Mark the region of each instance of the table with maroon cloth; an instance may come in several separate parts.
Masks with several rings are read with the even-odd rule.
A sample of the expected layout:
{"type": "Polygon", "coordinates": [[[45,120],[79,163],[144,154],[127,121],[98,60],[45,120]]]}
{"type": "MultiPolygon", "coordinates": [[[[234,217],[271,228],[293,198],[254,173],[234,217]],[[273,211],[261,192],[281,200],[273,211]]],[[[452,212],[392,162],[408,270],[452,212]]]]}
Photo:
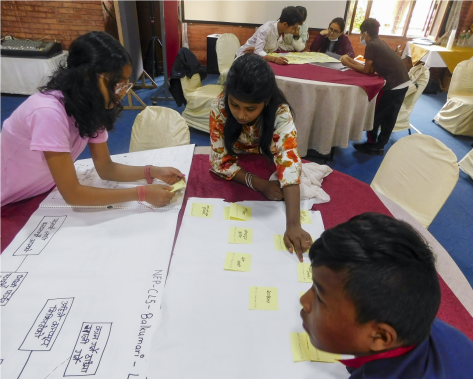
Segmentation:
{"type": "Polygon", "coordinates": [[[329,154],[332,147],[337,146],[345,148],[350,140],[357,141],[361,140],[363,131],[372,129],[377,95],[384,85],[384,79],[375,75],[364,75],[353,70],[339,71],[311,64],[293,65],[284,66],[271,63],[270,64],[276,76],[276,81],[279,87],[283,92],[296,115],[295,122],[298,133],[298,148],[301,156],[306,156],[308,149],[313,149],[322,154],[329,154]]]}
{"type": "MultiPolygon", "coordinates": [[[[338,171],[335,171],[323,180],[323,189],[330,195],[331,199],[328,203],[314,205],[312,209],[320,211],[326,229],[330,228],[348,220],[354,216],[366,212],[377,212],[392,215],[373,191],[370,186],[338,171]]],[[[233,181],[227,181],[209,172],[209,155],[194,155],[183,205],[179,217],[176,232],[177,237],[188,197],[221,198],[233,202],[247,200],[268,201],[263,195],[233,181]]],[[[1,250],[3,251],[25,224],[47,194],[43,194],[30,199],[7,205],[1,208],[2,233],[1,250]]],[[[442,301],[438,314],[439,318],[456,327],[473,340],[473,318],[439,275],[442,294],[442,301]]],[[[240,164],[249,171],[263,178],[268,178],[276,169],[261,155],[242,155],[240,159],[240,164]]]]}

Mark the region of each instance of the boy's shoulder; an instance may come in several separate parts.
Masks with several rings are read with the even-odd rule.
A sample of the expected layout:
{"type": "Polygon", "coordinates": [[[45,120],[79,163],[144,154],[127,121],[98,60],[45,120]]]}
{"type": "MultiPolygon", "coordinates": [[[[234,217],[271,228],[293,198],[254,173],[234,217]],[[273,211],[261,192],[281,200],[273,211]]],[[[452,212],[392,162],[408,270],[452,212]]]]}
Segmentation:
{"type": "Polygon", "coordinates": [[[473,342],[462,333],[453,327],[438,319],[432,324],[431,333],[428,339],[405,354],[392,358],[374,360],[365,364],[352,372],[350,379],[387,379],[410,378],[441,379],[447,379],[451,378],[460,379],[473,379],[473,342]]]}

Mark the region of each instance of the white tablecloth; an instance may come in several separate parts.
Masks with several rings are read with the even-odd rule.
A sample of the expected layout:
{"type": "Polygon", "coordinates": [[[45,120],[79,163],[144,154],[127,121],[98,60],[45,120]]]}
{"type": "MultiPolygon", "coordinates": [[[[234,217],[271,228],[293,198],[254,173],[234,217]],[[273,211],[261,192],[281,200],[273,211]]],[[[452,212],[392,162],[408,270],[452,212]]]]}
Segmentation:
{"type": "MultiPolygon", "coordinates": [[[[420,61],[424,63],[426,68],[442,68],[447,66],[438,52],[439,51],[443,51],[448,50],[444,47],[438,46],[429,46],[429,49],[436,49],[434,50],[430,50],[422,57],[420,61]]],[[[403,52],[401,59],[403,59],[408,56],[411,57],[411,46],[412,42],[407,42],[406,46],[403,52]]]]}
{"type": "Polygon", "coordinates": [[[62,53],[48,59],[36,58],[27,58],[1,57],[1,92],[5,93],[29,95],[34,94],[39,86],[46,84],[47,79],[58,67],[60,63],[65,63],[68,55],[68,51],[62,51],[62,53]]]}
{"type": "Polygon", "coordinates": [[[332,147],[337,146],[344,148],[348,147],[348,140],[360,141],[364,130],[372,130],[375,110],[376,96],[369,102],[366,92],[360,87],[352,85],[347,85],[276,76],[277,85],[282,90],[295,113],[295,123],[298,134],[297,142],[301,156],[307,156],[307,149],[314,149],[321,154],[329,154],[332,147]]]}

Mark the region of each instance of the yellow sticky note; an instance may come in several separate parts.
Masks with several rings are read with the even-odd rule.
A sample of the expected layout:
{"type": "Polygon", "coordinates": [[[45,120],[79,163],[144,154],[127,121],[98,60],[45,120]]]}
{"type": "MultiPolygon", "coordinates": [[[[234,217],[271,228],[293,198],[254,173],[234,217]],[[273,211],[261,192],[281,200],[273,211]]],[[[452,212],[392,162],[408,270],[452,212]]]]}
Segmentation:
{"type": "Polygon", "coordinates": [[[278,289],[275,287],[258,287],[250,286],[249,307],[250,310],[278,310],[278,289]]]}
{"type": "Polygon", "coordinates": [[[225,220],[230,220],[230,207],[224,207],[224,211],[223,218],[225,220]]]}
{"type": "Polygon", "coordinates": [[[312,268],[310,263],[297,263],[297,269],[299,282],[307,283],[311,283],[313,282],[312,277],[312,268]]]}
{"type": "Polygon", "coordinates": [[[235,227],[231,226],[230,229],[228,242],[230,243],[241,244],[250,244],[252,243],[252,239],[253,231],[251,228],[239,227],[235,227]]]}
{"type": "Polygon", "coordinates": [[[230,207],[230,219],[235,220],[246,221],[250,221],[251,219],[251,208],[249,207],[245,207],[241,205],[233,203],[232,203],[230,207]]]}
{"type": "Polygon", "coordinates": [[[250,254],[227,252],[227,253],[224,265],[225,270],[235,271],[250,272],[251,268],[251,262],[252,258],[251,254],[250,254]]]}
{"type": "Polygon", "coordinates": [[[301,210],[300,213],[300,219],[302,224],[312,224],[312,221],[310,213],[308,210],[301,210]]]}
{"type": "Polygon", "coordinates": [[[181,180],[171,186],[173,186],[173,189],[169,192],[174,192],[179,190],[185,187],[186,185],[186,183],[182,180],[181,180]]]}
{"type": "Polygon", "coordinates": [[[307,334],[304,332],[300,333],[290,333],[290,339],[292,351],[293,358],[294,362],[310,361],[310,359],[308,343],[307,338],[307,334]]]}
{"type": "Polygon", "coordinates": [[[273,238],[274,242],[275,250],[280,251],[288,251],[284,243],[284,235],[274,235],[273,238]]]}
{"type": "Polygon", "coordinates": [[[342,359],[340,354],[336,354],[325,352],[314,347],[311,343],[309,338],[307,334],[306,333],[309,349],[309,356],[311,361],[316,362],[320,362],[335,363],[342,359]]]}
{"type": "Polygon", "coordinates": [[[190,215],[195,217],[210,218],[212,217],[213,209],[213,205],[209,204],[199,203],[193,203],[192,206],[190,215]]]}

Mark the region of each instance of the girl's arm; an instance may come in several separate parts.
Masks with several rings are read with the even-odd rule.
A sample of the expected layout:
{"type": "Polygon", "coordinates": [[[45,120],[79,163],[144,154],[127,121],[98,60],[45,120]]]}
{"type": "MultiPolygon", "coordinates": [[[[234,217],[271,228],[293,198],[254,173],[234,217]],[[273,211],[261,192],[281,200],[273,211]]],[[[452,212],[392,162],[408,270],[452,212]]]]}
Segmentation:
{"type": "MultiPolygon", "coordinates": [[[[137,188],[121,189],[104,189],[81,185],[78,180],[72,158],[69,152],[49,152],[45,151],[44,155],[51,173],[59,191],[63,197],[67,204],[81,206],[99,206],[139,200],[137,188]]],[[[159,207],[169,204],[175,194],[170,191],[171,187],[163,185],[147,185],[145,200],[151,204],[159,207]]]]}
{"type": "Polygon", "coordinates": [[[344,65],[358,72],[365,74],[369,74],[373,73],[373,67],[372,69],[373,61],[371,60],[366,60],[364,65],[358,62],[349,56],[345,55],[340,58],[340,62],[344,65]]]}
{"type": "MultiPolygon", "coordinates": [[[[141,166],[129,166],[113,162],[111,159],[108,147],[106,142],[101,143],[89,143],[90,152],[97,172],[101,179],[106,180],[122,182],[127,182],[136,181],[141,179],[145,179],[145,167],[141,166]]],[[[150,169],[150,174],[152,178],[157,178],[169,184],[173,184],[182,179],[184,180],[184,175],[177,169],[169,167],[160,167],[152,166],[150,169]]]]}

